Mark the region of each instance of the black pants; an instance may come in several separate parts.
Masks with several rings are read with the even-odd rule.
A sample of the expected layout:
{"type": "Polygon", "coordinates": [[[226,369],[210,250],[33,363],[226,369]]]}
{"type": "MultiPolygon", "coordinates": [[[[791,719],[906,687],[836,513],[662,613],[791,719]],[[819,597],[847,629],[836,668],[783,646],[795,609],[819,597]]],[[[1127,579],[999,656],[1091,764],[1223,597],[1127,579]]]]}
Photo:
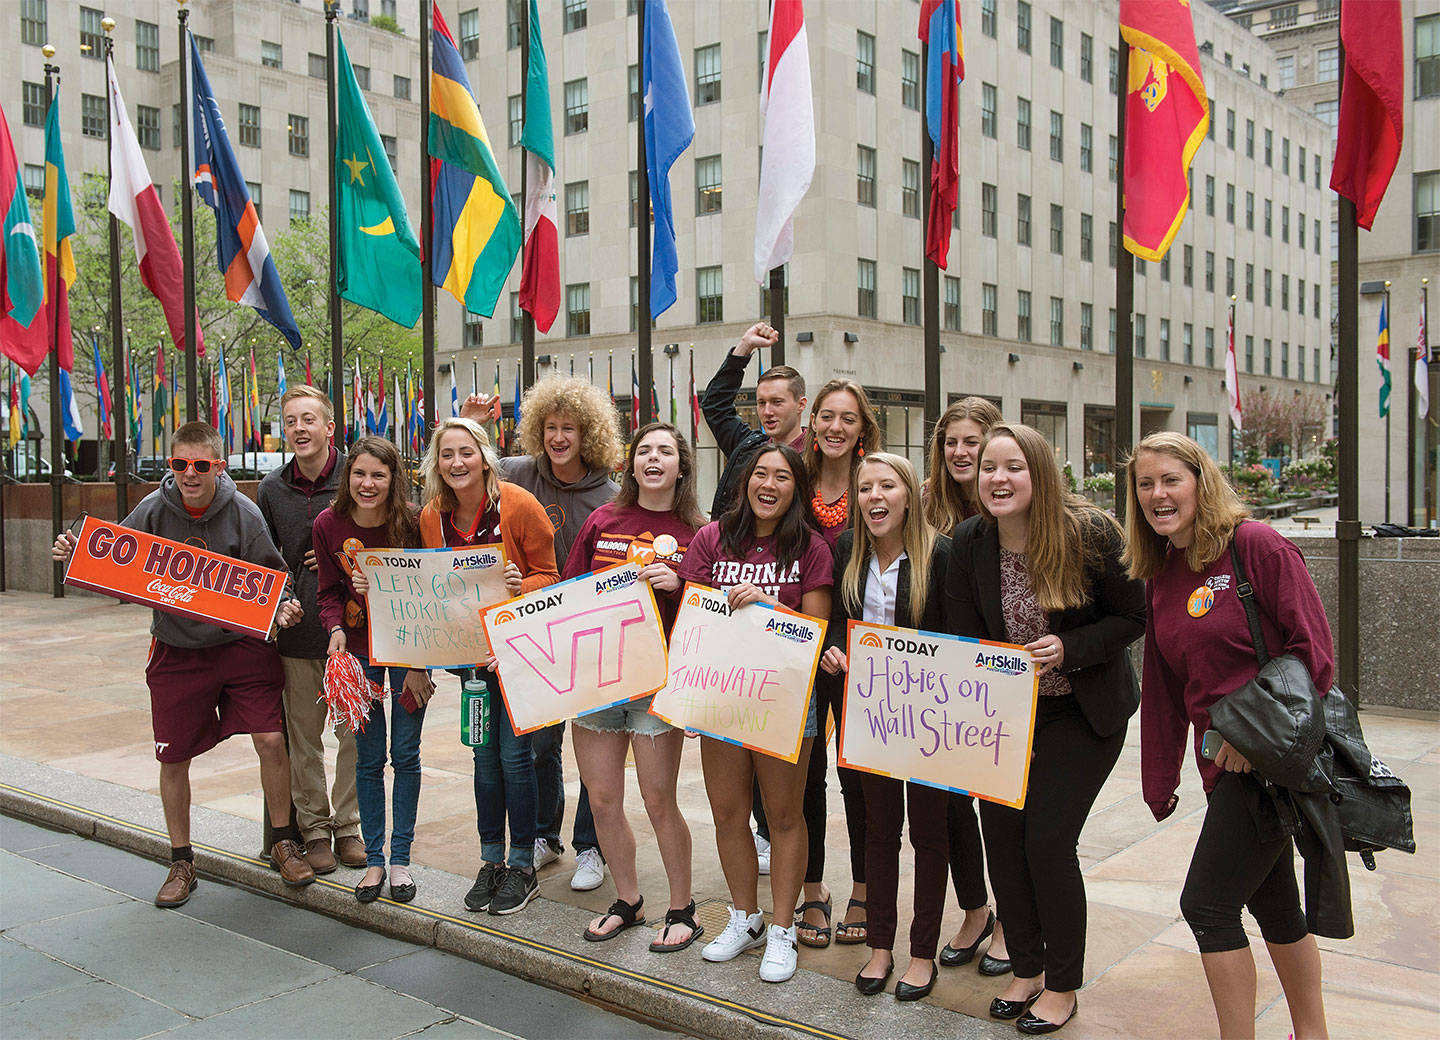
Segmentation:
{"type": "Polygon", "coordinates": [[[1083,981],[1087,912],[1085,891],[1077,853],[1078,839],[1092,804],[1119,757],[1126,731],[1101,738],[1093,732],[1072,695],[1039,698],[1025,809],[1018,810],[987,801],[981,803],[980,812],[999,918],[1004,922],[1006,943],[1016,978],[1031,978],[1044,973],[1047,988],[1059,992],[1079,989],[1083,981]]]}
{"type": "MultiPolygon", "coordinates": [[[[808,833],[808,860],[804,883],[819,883],[824,877],[827,809],[827,778],[829,762],[825,734],[827,711],[835,717],[837,740],[843,725],[844,676],[831,674],[818,670],[813,694],[817,698],[818,734],[811,751],[803,804],[803,811],[808,833]]],[[[866,807],[860,771],[837,767],[841,788],[849,840],[851,875],[852,884],[865,884],[866,807]]],[[[757,780],[753,790],[753,812],[757,825],[757,833],[769,841],[769,831],[757,780]]]]}
{"type": "Polygon", "coordinates": [[[914,851],[914,912],[910,930],[910,956],[919,960],[935,959],[944,909],[947,844],[944,833],[948,792],[933,787],[872,774],[861,774],[868,811],[866,850],[867,866],[867,946],[872,949],[893,951],[898,923],[897,899],[902,829],[908,816],[910,842],[914,851]]]}
{"type": "Polygon", "coordinates": [[[985,863],[979,823],[974,805],[975,799],[968,795],[950,794],[947,807],[947,821],[950,871],[958,905],[963,910],[974,910],[986,906],[988,899],[984,870],[985,863]]]}
{"type": "Polygon", "coordinates": [[[1268,796],[1251,774],[1225,772],[1210,793],[1207,810],[1180,899],[1181,912],[1195,935],[1201,953],[1214,953],[1246,948],[1249,944],[1241,920],[1241,909],[1247,905],[1259,924],[1266,941],[1277,945],[1297,942],[1308,933],[1294,870],[1292,840],[1281,831],[1268,796]]]}

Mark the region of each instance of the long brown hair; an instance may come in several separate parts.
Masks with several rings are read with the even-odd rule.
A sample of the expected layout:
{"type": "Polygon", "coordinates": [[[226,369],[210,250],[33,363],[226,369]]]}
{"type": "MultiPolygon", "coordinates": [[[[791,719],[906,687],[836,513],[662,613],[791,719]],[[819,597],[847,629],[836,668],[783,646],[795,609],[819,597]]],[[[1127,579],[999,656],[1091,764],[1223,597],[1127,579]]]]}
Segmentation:
{"type": "Polygon", "coordinates": [[[764,446],[751,457],[737,486],[739,492],[733,505],[718,519],[722,549],[730,559],[742,560],[755,538],[755,516],[749,500],[748,486],[755,469],[764,457],[778,453],[792,472],[795,496],[785,514],[780,517],[774,532],[776,557],[779,569],[782,574],[804,555],[813,534],[818,533],[818,525],[811,507],[813,485],[798,453],[788,445],[770,444],[764,446]]]}
{"type": "Polygon", "coordinates": [[[676,445],[679,467],[679,472],[674,489],[674,496],[671,512],[676,519],[693,530],[697,530],[706,523],[705,518],[699,506],[695,475],[694,454],[684,434],[675,425],[665,422],[653,422],[639,429],[631,441],[621,476],[620,490],[613,501],[616,507],[628,507],[638,504],[639,485],[634,473],[635,457],[640,442],[652,432],[662,431],[671,435],[676,445]]]}
{"type": "Polygon", "coordinates": [[[930,594],[930,562],[938,533],[926,522],[919,506],[920,486],[913,466],[908,459],[896,454],[881,452],[867,455],[856,467],[851,479],[851,501],[856,514],[852,549],[840,582],[840,594],[847,609],[856,617],[863,612],[862,584],[869,557],[874,551],[873,540],[858,507],[858,490],[862,474],[872,467],[884,466],[893,471],[907,491],[906,513],[902,529],[902,542],[910,564],[909,604],[911,625],[918,627],[924,614],[927,598],[930,594]]]}
{"type": "Polygon", "coordinates": [[[856,446],[852,451],[850,466],[852,476],[860,460],[867,453],[874,453],[884,450],[879,425],[874,408],[862,386],[853,380],[836,377],[823,385],[817,394],[810,411],[810,422],[806,430],[802,453],[805,468],[813,484],[819,481],[820,476],[822,456],[816,449],[815,419],[828,396],[841,391],[849,392],[856,399],[860,420],[860,430],[856,446]]]}
{"type": "Polygon", "coordinates": [[[358,440],[348,453],[332,507],[337,514],[353,520],[358,506],[350,492],[350,477],[357,460],[361,455],[369,455],[386,467],[390,474],[389,490],[384,502],[386,531],[389,547],[411,548],[419,545],[419,532],[415,511],[408,497],[407,483],[397,449],[390,440],[376,436],[367,436],[358,440]]]}
{"type": "Polygon", "coordinates": [[[926,520],[939,531],[948,534],[959,522],[976,513],[976,494],[973,486],[968,492],[950,474],[946,463],[944,447],[949,426],[955,422],[969,419],[980,427],[982,436],[993,426],[1004,421],[999,408],[985,398],[970,396],[954,403],[942,415],[934,428],[931,441],[928,476],[925,482],[924,511],[926,520]]]}
{"type": "Polygon", "coordinates": [[[1126,463],[1127,483],[1126,544],[1122,560],[1134,580],[1147,580],[1158,574],[1166,561],[1170,540],[1154,531],[1139,505],[1135,462],[1142,453],[1151,452],[1173,457],[1196,476],[1196,508],[1193,537],[1185,550],[1187,566],[1194,572],[1201,572],[1227,551],[1236,528],[1251,515],[1208,452],[1194,440],[1177,432],[1163,431],[1148,435],[1138,443],[1126,463]]]}
{"type": "MultiPolygon", "coordinates": [[[[978,460],[983,460],[990,446],[999,439],[1012,439],[1022,451],[1029,471],[1032,495],[1029,509],[1025,551],[1030,582],[1041,610],[1052,612],[1082,606],[1091,600],[1091,584],[1087,579],[1087,569],[1097,563],[1101,548],[1098,536],[1107,525],[1118,534],[1119,526],[1108,513],[1067,489],[1052,447],[1040,432],[1027,425],[1002,423],[991,426],[981,446],[978,460]]],[[[992,525],[996,521],[982,496],[977,496],[980,512],[992,525]]]]}

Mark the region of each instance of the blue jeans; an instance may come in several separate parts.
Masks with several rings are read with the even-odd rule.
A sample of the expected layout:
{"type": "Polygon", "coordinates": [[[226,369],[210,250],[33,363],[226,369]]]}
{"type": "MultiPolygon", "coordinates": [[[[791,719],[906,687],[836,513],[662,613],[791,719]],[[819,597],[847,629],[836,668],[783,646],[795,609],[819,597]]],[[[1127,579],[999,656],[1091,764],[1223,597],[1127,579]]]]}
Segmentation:
{"type": "Polygon", "coordinates": [[[474,746],[474,794],[483,862],[501,864],[528,870],[533,869],[537,811],[537,786],[530,734],[516,735],[501,697],[498,681],[492,672],[480,669],[477,676],[486,682],[491,692],[491,738],[488,746],[474,746]],[[510,850],[506,858],[505,831],[507,816],[510,830],[510,850]]]}
{"type": "MultiPolygon", "coordinates": [[[[394,865],[409,865],[421,785],[420,754],[421,733],[426,709],[422,706],[411,714],[400,703],[406,669],[372,666],[363,658],[359,658],[368,679],[383,686],[387,670],[390,678],[391,694],[389,759],[394,775],[392,801],[394,818],[390,844],[390,862],[394,865]]],[[[387,757],[387,728],[382,699],[371,704],[364,731],[356,734],[356,787],[361,827],[369,867],[383,867],[385,863],[386,808],[384,771],[387,757]]]]}
{"type": "MultiPolygon", "coordinates": [[[[559,835],[563,825],[565,802],[562,756],[565,723],[561,722],[533,733],[534,764],[539,794],[537,829],[537,837],[544,838],[555,851],[564,851],[559,835]]],[[[572,833],[573,849],[577,854],[585,848],[599,849],[599,843],[586,789],[582,781],[572,833]]]]}

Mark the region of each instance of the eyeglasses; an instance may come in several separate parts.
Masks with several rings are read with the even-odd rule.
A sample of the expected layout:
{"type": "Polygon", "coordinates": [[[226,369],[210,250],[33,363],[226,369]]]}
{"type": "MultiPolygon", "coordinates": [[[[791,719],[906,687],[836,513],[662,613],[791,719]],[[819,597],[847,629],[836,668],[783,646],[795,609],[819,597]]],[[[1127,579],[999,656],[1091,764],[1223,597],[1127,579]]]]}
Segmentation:
{"type": "Polygon", "coordinates": [[[188,459],[177,457],[169,458],[169,468],[177,474],[183,474],[193,466],[196,473],[201,475],[209,473],[212,468],[224,465],[224,460],[194,459],[188,459]]]}

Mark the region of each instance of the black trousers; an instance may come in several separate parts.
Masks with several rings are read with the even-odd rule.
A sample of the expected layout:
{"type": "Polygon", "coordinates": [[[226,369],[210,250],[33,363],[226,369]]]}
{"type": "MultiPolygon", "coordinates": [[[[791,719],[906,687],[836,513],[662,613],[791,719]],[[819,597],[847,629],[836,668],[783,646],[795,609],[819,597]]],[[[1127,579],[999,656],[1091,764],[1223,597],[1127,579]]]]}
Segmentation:
{"type": "Polygon", "coordinates": [[[1308,930],[1294,870],[1292,840],[1281,831],[1268,796],[1251,774],[1224,772],[1209,796],[1207,810],[1180,899],[1181,910],[1203,954],[1246,948],[1249,944],[1241,919],[1242,906],[1250,908],[1267,943],[1288,944],[1301,940],[1308,930]]]}
{"type": "Polygon", "coordinates": [[[958,905],[964,910],[975,910],[987,905],[988,895],[984,872],[985,862],[979,822],[976,814],[975,799],[970,796],[951,793],[948,798],[947,821],[950,871],[958,905]]]}
{"type": "Polygon", "coordinates": [[[1039,698],[1025,809],[1018,810],[987,801],[979,806],[992,881],[1015,976],[1026,979],[1044,973],[1048,989],[1059,991],[1077,990],[1083,982],[1087,912],[1085,891],[1077,853],[1078,839],[1091,806],[1120,756],[1126,731],[1101,738],[1093,732],[1072,695],[1039,698]]]}

